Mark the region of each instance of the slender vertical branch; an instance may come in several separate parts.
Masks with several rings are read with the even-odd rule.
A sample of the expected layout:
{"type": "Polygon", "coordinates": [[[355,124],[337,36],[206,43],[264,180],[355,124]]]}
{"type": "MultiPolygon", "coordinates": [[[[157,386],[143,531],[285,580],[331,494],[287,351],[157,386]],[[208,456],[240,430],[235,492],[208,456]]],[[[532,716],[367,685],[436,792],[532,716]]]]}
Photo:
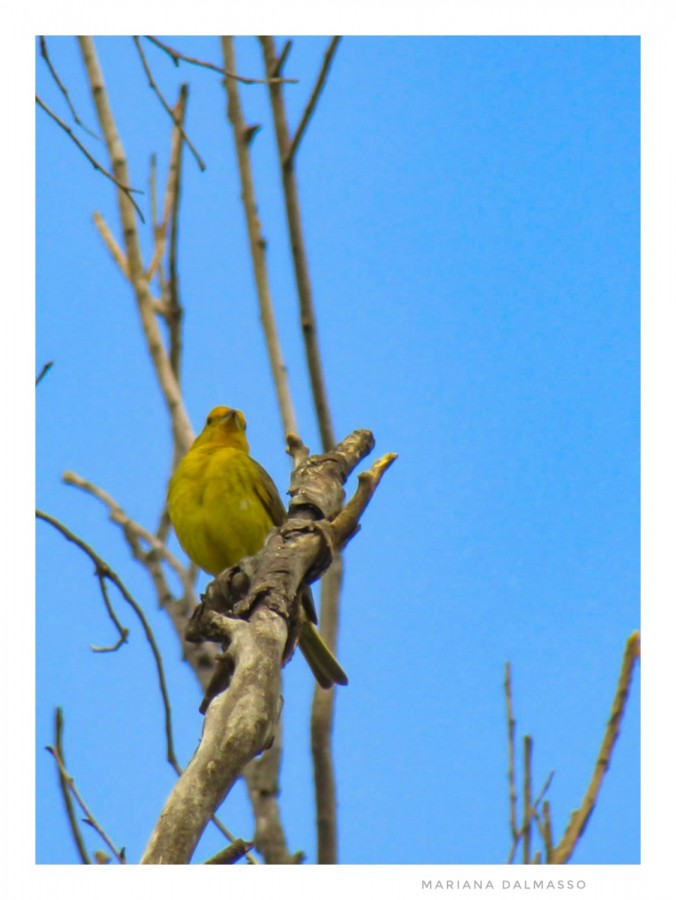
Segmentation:
{"type": "MultiPolygon", "coordinates": [[[[227,98],[227,110],[233,133],[241,186],[241,195],[244,208],[261,319],[276,392],[285,434],[298,432],[288,379],[288,374],[283,358],[275,320],[266,262],[266,244],[262,234],[257,208],[249,150],[251,131],[246,125],[239,97],[237,79],[227,77],[224,81],[227,98]]],[[[266,861],[280,860],[289,856],[282,825],[276,794],[273,790],[263,798],[257,790],[260,778],[264,772],[267,787],[278,782],[281,754],[280,730],[274,753],[266,752],[263,766],[259,767],[255,761],[247,766],[244,773],[256,821],[257,841],[266,861]]],[[[222,48],[225,69],[233,72],[237,69],[233,36],[223,36],[222,48]]]]}
{"type": "MultiPolygon", "coordinates": [[[[310,378],[322,443],[322,449],[326,452],[335,445],[335,440],[319,347],[317,325],[309,269],[302,225],[297,184],[292,158],[287,158],[290,145],[289,134],[281,83],[269,81],[268,87],[273,114],[279,155],[289,234],[299,300],[301,323],[310,378]]],[[[278,65],[273,37],[260,37],[268,78],[278,65]]]]}
{"type": "Polygon", "coordinates": [[[512,842],[508,862],[512,863],[519,838],[519,834],[517,826],[517,796],[515,776],[515,734],[516,722],[514,716],[513,709],[511,679],[511,666],[508,661],[505,666],[505,675],[504,684],[508,732],[508,773],[509,795],[509,819],[512,842]]]}
{"type": "MultiPolygon", "coordinates": [[[[285,434],[298,432],[288,381],[288,374],[282,355],[274,314],[265,258],[266,243],[262,235],[257,209],[249,151],[250,131],[246,126],[239,98],[237,78],[225,78],[225,85],[228,101],[228,114],[233,130],[242,191],[242,200],[244,207],[261,317],[285,434]]],[[[222,42],[225,69],[231,73],[237,71],[233,37],[224,35],[222,42]]]]}
{"type": "Polygon", "coordinates": [[[533,742],[530,734],[524,737],[524,773],[523,796],[523,822],[522,826],[523,842],[523,863],[528,865],[531,861],[532,810],[532,760],[533,742]]]}
{"type": "MultiPolygon", "coordinates": [[[[79,827],[70,791],[69,784],[62,768],[58,767],[60,786],[72,834],[82,863],[91,865],[91,860],[79,827]]],[[[65,764],[65,759],[63,747],[63,730],[64,726],[62,709],[58,706],[55,711],[55,742],[56,756],[65,764]]]]}
{"type": "MultiPolygon", "coordinates": [[[[167,316],[170,346],[169,353],[171,366],[178,380],[180,380],[180,367],[182,352],[182,328],[183,312],[180,300],[178,266],[178,241],[179,205],[181,196],[182,174],[183,142],[177,130],[172,134],[172,146],[169,182],[167,186],[167,197],[169,197],[171,183],[171,213],[165,210],[165,217],[170,219],[168,262],[169,275],[168,292],[168,312],[167,316]]],[[[179,99],[174,111],[181,122],[185,115],[188,96],[188,85],[185,83],[181,85],[179,99]]]]}
{"type": "MultiPolygon", "coordinates": [[[[118,200],[130,279],[134,287],[140,317],[150,356],[153,362],[160,387],[170,415],[175,443],[183,452],[187,450],[193,438],[192,428],[185,409],[180,389],[162,340],[144,267],[133,204],[127,193],[119,189],[118,200]]],[[[78,37],[84,63],[100,125],[108,150],[116,183],[124,185],[129,183],[127,162],[123,147],[110,106],[93,39],[88,36],[78,37]]]]}
{"type": "MultiPolygon", "coordinates": [[[[274,40],[271,36],[261,36],[260,40],[262,48],[274,121],[289,235],[297,287],[302,331],[316,414],[324,452],[334,446],[335,438],[322,366],[313,297],[300,211],[300,205],[282,86],[271,79],[281,69],[282,59],[277,57],[274,40]]],[[[337,813],[336,784],[331,744],[334,710],[334,692],[315,689],[312,709],[311,738],[314,770],[317,819],[318,859],[319,863],[335,863],[337,859],[337,813]]],[[[342,562],[337,558],[322,582],[322,594],[320,632],[328,645],[335,652],[337,643],[340,589],[342,581],[342,562]]],[[[301,136],[316,104],[328,71],[327,63],[321,73],[304,118],[303,130],[297,136],[301,136]]],[[[335,50],[334,43],[329,61],[335,50]]]]}
{"type": "Polygon", "coordinates": [[[282,747],[281,720],[275,724],[274,735],[271,746],[259,757],[251,761],[244,770],[244,776],[252,803],[255,823],[255,846],[267,864],[292,864],[299,861],[298,855],[290,855],[281,821],[278,799],[279,793],[279,778],[282,747]]]}
{"type": "MultiPolygon", "coordinates": [[[[314,686],[311,722],[311,745],[314,771],[318,864],[335,864],[338,858],[337,790],[331,738],[333,730],[335,703],[335,687],[327,691],[314,686]]],[[[343,560],[341,555],[336,555],[333,563],[322,579],[321,594],[320,633],[337,635],[339,606],[336,600],[340,595],[343,575],[343,560]]]]}
{"type": "MultiPolygon", "coordinates": [[[[268,86],[274,121],[291,248],[299,300],[301,323],[312,390],[323,449],[327,450],[335,444],[335,439],[322,367],[310,277],[301,219],[299,200],[286,114],[281,84],[269,81],[268,86]]],[[[334,693],[314,690],[311,733],[317,815],[318,859],[319,863],[335,863],[337,859],[337,817],[336,786],[331,741],[334,710],[334,693]]],[[[338,558],[323,580],[320,631],[332,650],[336,649],[340,586],[342,581],[342,563],[338,558]]],[[[263,36],[261,42],[268,79],[281,69],[281,61],[277,57],[273,37],[263,36]]],[[[300,139],[318,98],[328,70],[326,65],[303,118],[303,129],[296,135],[300,139]]]]}

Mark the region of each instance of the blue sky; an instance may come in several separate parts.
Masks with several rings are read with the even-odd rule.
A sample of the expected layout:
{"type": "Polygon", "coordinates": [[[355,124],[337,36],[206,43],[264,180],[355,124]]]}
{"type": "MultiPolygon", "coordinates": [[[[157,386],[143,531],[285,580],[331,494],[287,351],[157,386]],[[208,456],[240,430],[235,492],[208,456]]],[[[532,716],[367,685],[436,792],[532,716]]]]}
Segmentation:
{"type": "MultiPolygon", "coordinates": [[[[607,719],[626,639],[639,625],[639,40],[635,38],[504,38],[347,38],[340,45],[328,84],[298,157],[301,198],[331,406],[338,435],[366,426],[376,435],[376,453],[398,452],[347,552],[339,655],[351,679],[337,700],[335,746],[340,808],[340,859],[346,863],[501,863],[509,850],[503,669],[511,660],[518,733],[534,735],[536,786],[555,770],[549,794],[557,836],[585,791],[607,719]]],[[[98,502],[60,481],[72,469],[109,491],[133,518],[154,528],[172,457],[168,421],[145,351],[131,295],[90,222],[95,209],[117,226],[113,190],[47,117],[37,109],[37,365],[56,360],[37,392],[37,502],[92,544],[121,575],[154,624],[168,673],[180,759],[187,762],[200,734],[199,691],[156,604],[150,584],[98,502]]],[[[162,712],[148,648],[132,615],[118,607],[132,631],[130,643],[116,654],[95,655],[87,647],[112,640],[89,562],[44,523],[37,523],[37,861],[76,862],[46,745],[52,741],[52,709],[65,708],[67,763],[91,806],[132,861],[138,859],[174,777],[163,757],[162,712]]],[[[188,133],[208,163],[203,174],[186,153],[181,221],[181,288],[185,314],[184,393],[196,429],[213,404],[225,403],[245,410],[253,452],[285,491],[288,465],[258,318],[232,145],[217,75],[173,65],[148,49],[155,76],[172,99],[182,78],[191,80],[188,133]]],[[[305,370],[265,88],[252,86],[241,91],[248,120],[264,124],[252,150],[278,320],[301,432],[314,451],[319,448],[305,370]]],[[[639,862],[639,672],[599,803],[573,861],[580,863],[639,862]]],[[[165,167],[170,124],[146,83],[131,40],[104,38],[97,45],[135,186],[146,189],[150,153],[165,167]]],[[[308,724],[312,682],[301,660],[295,658],[285,672],[285,744],[281,803],[290,846],[314,854],[308,724]]],[[[301,83],[286,90],[291,121],[298,121],[328,41],[299,38],[286,67],[301,83]]],[[[96,124],[74,39],[52,39],[49,52],[83,119],[96,124]]],[[[247,836],[252,826],[244,793],[238,787],[221,810],[231,831],[247,836]]],[[[216,38],[166,38],[187,53],[220,61],[216,38]]],[[[237,45],[240,72],[260,76],[258,42],[245,37],[237,45]]],[[[37,90],[64,117],[67,113],[38,58],[37,90]]],[[[221,845],[207,834],[195,858],[201,860],[221,845]]]]}

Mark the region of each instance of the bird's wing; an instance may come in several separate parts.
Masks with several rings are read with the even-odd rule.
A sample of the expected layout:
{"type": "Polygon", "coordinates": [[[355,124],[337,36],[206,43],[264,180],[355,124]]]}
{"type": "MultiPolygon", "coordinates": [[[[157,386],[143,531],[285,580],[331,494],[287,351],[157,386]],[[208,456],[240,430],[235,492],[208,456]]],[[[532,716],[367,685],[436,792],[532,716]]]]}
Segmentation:
{"type": "Polygon", "coordinates": [[[263,467],[252,458],[251,461],[256,469],[260,479],[253,479],[253,485],[256,493],[263,504],[266,508],[275,526],[282,524],[287,517],[286,510],[283,504],[278,491],[272,479],[263,467]]]}

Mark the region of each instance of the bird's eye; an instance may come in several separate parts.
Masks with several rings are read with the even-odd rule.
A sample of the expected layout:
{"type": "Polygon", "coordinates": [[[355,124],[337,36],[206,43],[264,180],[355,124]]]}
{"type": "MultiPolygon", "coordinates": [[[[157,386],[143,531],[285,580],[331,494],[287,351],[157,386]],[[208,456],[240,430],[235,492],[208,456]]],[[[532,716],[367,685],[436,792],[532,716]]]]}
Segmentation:
{"type": "Polygon", "coordinates": [[[212,416],[208,416],[206,422],[207,426],[208,425],[212,424],[213,420],[213,418],[212,416]]]}

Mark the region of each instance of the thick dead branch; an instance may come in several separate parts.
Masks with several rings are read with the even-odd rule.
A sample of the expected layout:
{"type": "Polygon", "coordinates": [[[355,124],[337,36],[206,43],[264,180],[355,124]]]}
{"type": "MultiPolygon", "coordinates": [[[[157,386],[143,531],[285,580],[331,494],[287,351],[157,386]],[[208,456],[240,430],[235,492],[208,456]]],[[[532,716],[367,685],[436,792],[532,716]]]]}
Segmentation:
{"type": "Polygon", "coordinates": [[[208,705],[200,746],[166,802],[141,862],[154,864],[188,863],[207,822],[247,763],[266,748],[273,737],[280,709],[280,666],[292,656],[302,624],[303,609],[299,599],[301,585],[321,575],[341,548],[356,531],[356,519],[365,508],[383,472],[396,456],[392,453],[371,467],[371,477],[361,479],[357,493],[340,513],[344,481],[357,463],[374,445],[372,433],[362,430],[350,435],[330,453],[316,458],[297,452],[301,442],[292,438],[289,445],[299,464],[292,477],[292,498],[287,522],[271,532],[262,550],[222,573],[207,587],[202,606],[196,611],[191,628],[192,637],[219,642],[225,650],[219,675],[223,680],[208,705]]]}
{"type": "Polygon", "coordinates": [[[248,763],[268,745],[280,708],[280,679],[281,651],[287,638],[284,621],[269,609],[262,607],[255,611],[247,623],[219,617],[221,621],[213,624],[222,640],[227,641],[235,667],[229,688],[214,699],[207,710],[201,739],[194,756],[173,789],[159,818],[141,862],[145,864],[185,864],[189,862],[206,825],[248,763]]]}

